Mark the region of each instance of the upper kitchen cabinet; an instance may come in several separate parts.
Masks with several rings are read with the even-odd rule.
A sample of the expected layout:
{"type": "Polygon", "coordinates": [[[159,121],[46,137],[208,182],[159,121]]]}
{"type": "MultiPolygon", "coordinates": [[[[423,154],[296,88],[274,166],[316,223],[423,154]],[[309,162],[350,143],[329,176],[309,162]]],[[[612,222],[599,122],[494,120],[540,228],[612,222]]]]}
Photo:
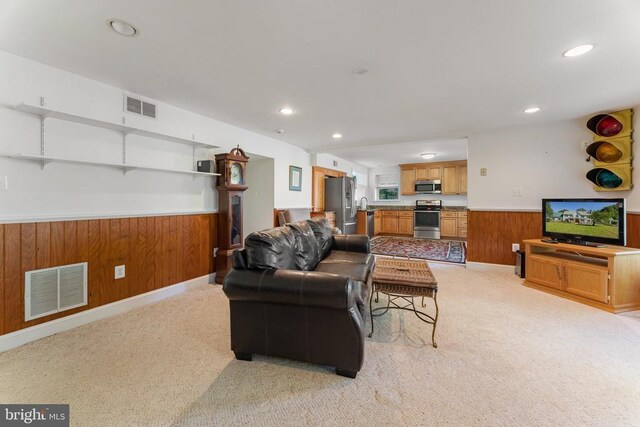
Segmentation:
{"type": "Polygon", "coordinates": [[[416,179],[416,168],[410,168],[404,169],[404,167],[401,171],[401,184],[400,191],[401,195],[413,195],[415,187],[414,183],[416,179]]]}
{"type": "Polygon", "coordinates": [[[430,163],[401,164],[401,184],[400,191],[401,195],[415,195],[415,181],[430,180],[441,180],[442,194],[454,195],[463,194],[467,194],[467,161],[458,161],[430,163]]]}
{"type": "Polygon", "coordinates": [[[467,166],[465,161],[464,164],[459,164],[455,165],[453,164],[442,167],[442,194],[447,195],[467,194],[467,166]]]}

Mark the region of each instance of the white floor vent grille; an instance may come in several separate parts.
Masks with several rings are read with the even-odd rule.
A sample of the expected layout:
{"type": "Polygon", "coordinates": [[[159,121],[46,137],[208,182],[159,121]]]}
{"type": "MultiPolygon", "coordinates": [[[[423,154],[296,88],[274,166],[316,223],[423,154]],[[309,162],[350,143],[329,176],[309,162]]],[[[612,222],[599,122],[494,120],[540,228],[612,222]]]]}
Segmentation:
{"type": "Polygon", "coordinates": [[[81,263],[45,269],[30,271],[25,273],[25,321],[82,306],[87,304],[87,271],[88,263],[81,263]]]}

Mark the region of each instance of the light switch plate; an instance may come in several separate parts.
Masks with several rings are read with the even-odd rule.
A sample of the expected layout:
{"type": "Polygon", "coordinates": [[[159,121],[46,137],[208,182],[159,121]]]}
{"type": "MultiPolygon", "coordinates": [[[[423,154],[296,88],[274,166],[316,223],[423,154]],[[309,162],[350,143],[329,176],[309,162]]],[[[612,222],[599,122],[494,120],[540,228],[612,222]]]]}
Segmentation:
{"type": "Polygon", "coordinates": [[[115,279],[121,279],[125,277],[125,265],[119,265],[121,266],[116,266],[115,269],[114,275],[115,279]]]}
{"type": "Polygon", "coordinates": [[[480,171],[480,176],[487,176],[487,168],[481,168],[480,171]]]}

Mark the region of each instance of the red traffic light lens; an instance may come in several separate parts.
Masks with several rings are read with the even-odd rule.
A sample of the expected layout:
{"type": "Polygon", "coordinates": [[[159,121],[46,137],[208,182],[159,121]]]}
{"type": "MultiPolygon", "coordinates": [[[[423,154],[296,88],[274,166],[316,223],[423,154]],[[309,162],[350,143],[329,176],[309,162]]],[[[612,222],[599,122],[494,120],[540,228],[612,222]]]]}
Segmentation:
{"type": "Polygon", "coordinates": [[[587,123],[587,127],[594,133],[600,136],[605,137],[612,137],[618,135],[623,129],[623,124],[613,116],[606,114],[602,114],[592,117],[587,123]]]}

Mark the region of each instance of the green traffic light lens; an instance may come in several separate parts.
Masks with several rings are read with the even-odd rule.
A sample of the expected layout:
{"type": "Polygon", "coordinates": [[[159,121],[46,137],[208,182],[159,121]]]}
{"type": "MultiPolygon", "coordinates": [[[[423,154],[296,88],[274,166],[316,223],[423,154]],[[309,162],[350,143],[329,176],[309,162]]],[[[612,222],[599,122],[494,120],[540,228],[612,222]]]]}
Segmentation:
{"type": "Polygon", "coordinates": [[[623,180],[618,175],[611,171],[607,169],[601,168],[593,169],[587,173],[587,178],[592,182],[598,186],[604,188],[611,189],[615,189],[623,184],[623,180]]]}

